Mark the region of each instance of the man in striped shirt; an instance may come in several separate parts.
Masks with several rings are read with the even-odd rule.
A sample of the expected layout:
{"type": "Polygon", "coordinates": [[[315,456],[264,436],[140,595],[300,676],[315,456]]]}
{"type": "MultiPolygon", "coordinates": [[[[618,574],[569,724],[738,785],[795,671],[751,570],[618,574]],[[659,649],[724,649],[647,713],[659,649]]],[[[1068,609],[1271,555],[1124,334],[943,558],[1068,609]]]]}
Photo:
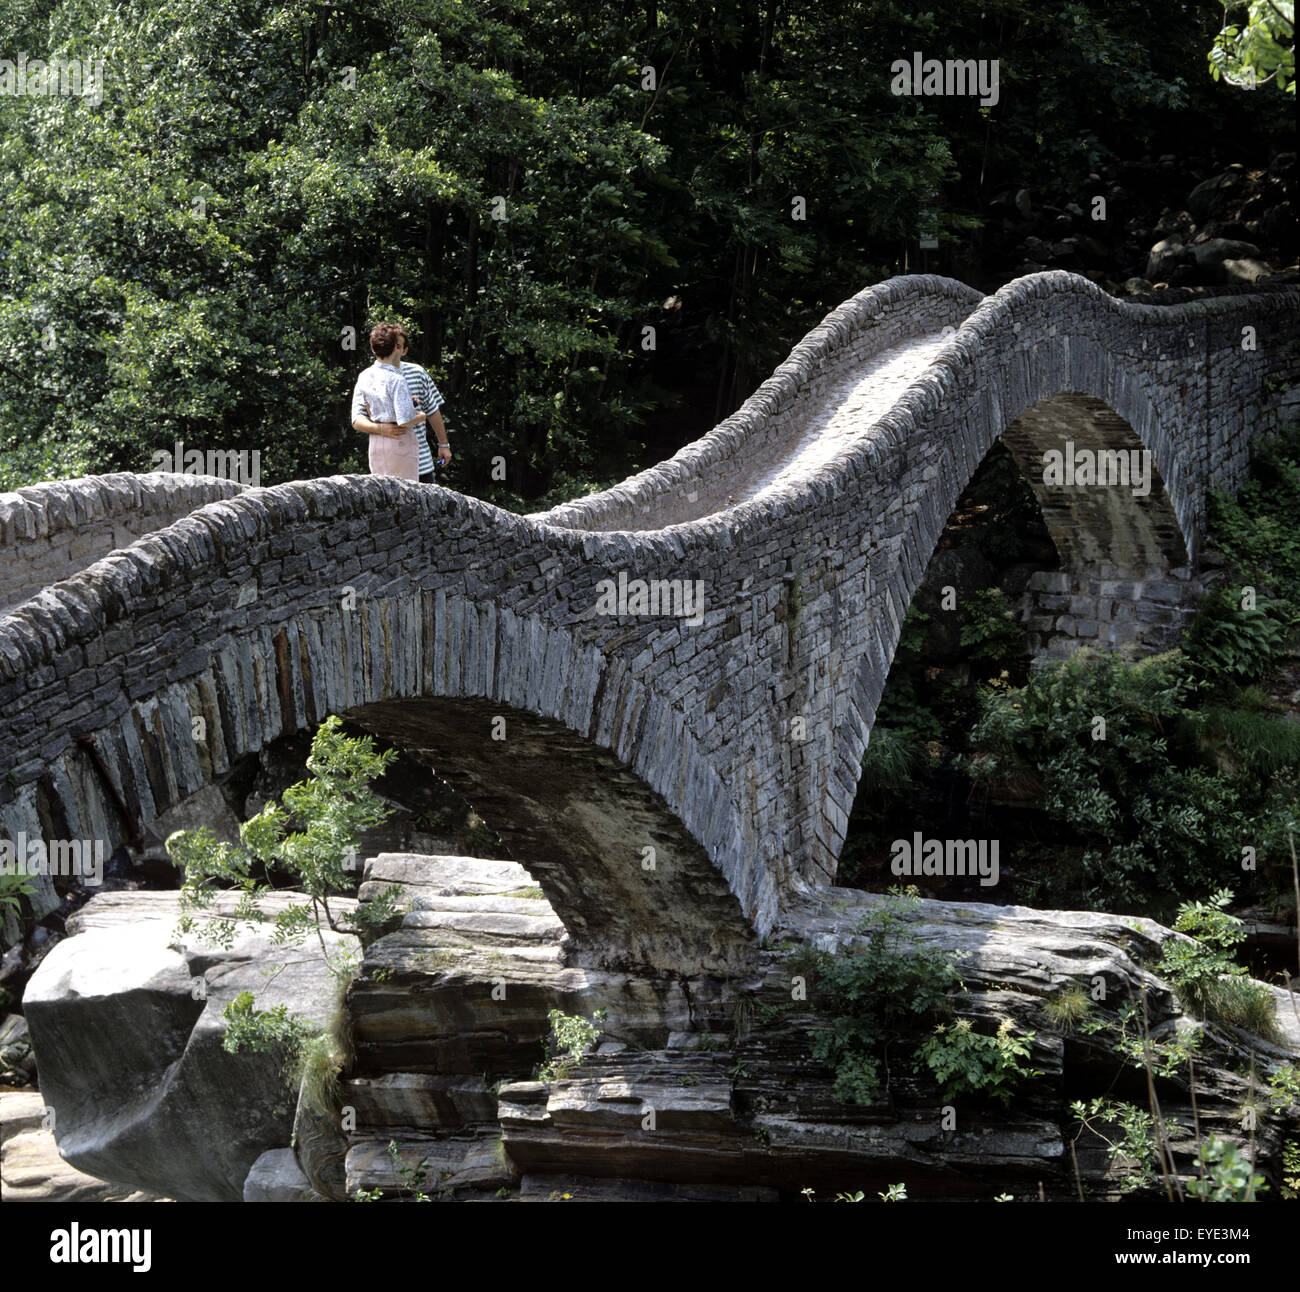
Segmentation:
{"type": "MultiPolygon", "coordinates": [[[[449,462],[452,456],[443,419],[439,410],[445,401],[427,372],[421,365],[405,361],[403,357],[410,349],[406,331],[398,326],[397,346],[388,362],[397,362],[417,410],[428,415],[428,426],[432,427],[438,444],[438,460],[449,462]]],[[[357,391],[353,398],[352,421],[354,429],[361,433],[393,435],[399,433],[396,424],[378,423],[370,420],[363,396],[357,391]]],[[[418,476],[421,483],[432,484],[436,481],[434,460],[423,423],[415,427],[419,448],[418,476]]]]}

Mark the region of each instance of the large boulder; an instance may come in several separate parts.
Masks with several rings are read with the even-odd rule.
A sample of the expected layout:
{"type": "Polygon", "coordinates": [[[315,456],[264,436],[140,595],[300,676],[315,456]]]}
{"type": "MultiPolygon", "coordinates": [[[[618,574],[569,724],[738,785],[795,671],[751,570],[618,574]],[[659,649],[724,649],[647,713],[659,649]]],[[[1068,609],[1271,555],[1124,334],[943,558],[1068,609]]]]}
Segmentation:
{"type": "Polygon", "coordinates": [[[1248,258],[1226,259],[1219,266],[1223,281],[1229,283],[1244,283],[1253,284],[1271,276],[1271,271],[1268,265],[1256,259],[1248,258]]]}
{"type": "Polygon", "coordinates": [[[1234,165],[1195,186],[1187,196],[1186,205],[1189,212],[1199,223],[1211,218],[1220,218],[1236,209],[1258,190],[1258,185],[1241,165],[1234,165]]]}
{"type": "Polygon", "coordinates": [[[1163,239],[1151,247],[1144,277],[1152,282],[1168,281],[1174,270],[1192,263],[1192,254],[1177,237],[1163,239]]]}
{"type": "Polygon", "coordinates": [[[40,1092],[35,1090],[0,1090],[0,1195],[4,1203],[19,1202],[76,1203],[163,1201],[167,1199],[102,1180],[76,1170],[61,1157],[49,1125],[49,1111],[40,1092]]]}
{"type": "Polygon", "coordinates": [[[1259,219],[1259,230],[1262,237],[1270,243],[1274,244],[1285,254],[1294,256],[1297,244],[1300,239],[1300,227],[1295,210],[1291,202],[1284,201],[1267,209],[1259,219]]]}
{"type": "MultiPolygon", "coordinates": [[[[253,993],[259,1011],[281,1005],[321,1028],[331,1025],[339,1005],[339,986],[315,937],[298,947],[273,946],[266,931],[241,931],[229,949],[220,949],[201,935],[174,937],[179,908],[176,892],[123,892],[97,895],[68,925],[75,935],[53,948],[31,980],[23,1001],[45,1100],[56,1112],[55,1134],[62,1157],[82,1171],[182,1200],[241,1200],[251,1166],[267,1150],[290,1146],[297,1091],[288,1089],[275,1054],[223,1051],[223,1008],[243,991],[253,993]]],[[[325,949],[331,958],[358,949],[355,937],[323,931],[325,949]]],[[[269,915],[302,896],[280,893],[262,904],[269,915]]],[[[233,911],[233,900],[224,894],[215,908],[219,914],[233,911]]],[[[339,900],[338,911],[354,909],[355,903],[339,900]]]]}
{"type": "Polygon", "coordinates": [[[253,1165],[245,1182],[243,1196],[245,1202],[313,1202],[326,1200],[313,1190],[291,1149],[274,1149],[262,1154],[253,1165]]]}
{"type": "Polygon", "coordinates": [[[1223,268],[1225,261],[1257,260],[1261,253],[1259,247],[1249,242],[1226,238],[1212,238],[1204,242],[1193,245],[1191,249],[1198,271],[1205,277],[1217,282],[1224,281],[1226,276],[1223,268]]]}

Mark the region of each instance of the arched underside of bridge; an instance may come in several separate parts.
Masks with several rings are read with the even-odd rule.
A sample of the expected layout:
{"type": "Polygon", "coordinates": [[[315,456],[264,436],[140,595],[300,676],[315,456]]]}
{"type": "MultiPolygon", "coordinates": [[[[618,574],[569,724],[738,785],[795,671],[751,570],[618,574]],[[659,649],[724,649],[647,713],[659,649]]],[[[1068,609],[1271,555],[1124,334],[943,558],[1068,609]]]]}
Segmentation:
{"type": "Polygon", "coordinates": [[[555,721],[486,699],[422,698],[382,701],[347,711],[343,716],[382,739],[399,744],[453,787],[499,835],[510,855],[532,873],[569,932],[572,962],[612,967],[653,966],[662,969],[739,966],[754,946],[755,936],[727,882],[659,795],[609,752],[555,721]]]}
{"type": "Polygon", "coordinates": [[[1064,569],[1080,571],[1108,566],[1134,574],[1187,567],[1189,560],[1188,540],[1198,541],[1195,531],[1185,537],[1157,464],[1131,424],[1100,399],[1074,391],[1044,398],[1020,415],[1000,437],[1030,486],[1064,569]],[[1122,470],[1123,478],[1114,484],[1049,482],[1046,476],[1049,453],[1061,454],[1057,461],[1122,470]]]}
{"type": "MultiPolygon", "coordinates": [[[[1080,646],[1161,650],[1174,645],[1204,589],[1197,568],[1201,536],[1195,524],[1181,522],[1155,456],[1132,424],[1101,399],[1074,391],[1044,398],[1020,415],[1000,437],[1031,489],[1059,559],[1059,569],[1034,573],[1022,599],[1021,611],[1028,649],[1035,655],[1067,655],[1080,646]],[[1085,470],[1091,483],[1076,482],[1085,470]]],[[[1147,413],[1145,401],[1133,401],[1147,413]]]]}
{"type": "MultiPolygon", "coordinates": [[[[461,793],[497,831],[513,858],[532,872],[568,931],[573,963],[686,974],[732,972],[748,962],[758,935],[702,839],[717,845],[737,833],[733,806],[678,710],[656,698],[622,665],[611,665],[599,649],[535,618],[438,592],[362,597],[355,608],[322,607],[231,634],[215,627],[204,667],[181,680],[154,686],[150,670],[127,654],[120,664],[122,676],[142,694],[115,718],[50,758],[41,775],[0,805],[0,831],[9,838],[103,840],[108,852],[281,736],[310,730],[329,713],[338,713],[386,740],[407,747],[461,793]],[[649,782],[674,797],[676,809],[649,782]]],[[[52,910],[59,900],[45,880],[33,904],[52,910]]],[[[153,637],[145,635],[143,656],[153,657],[153,637]]]]}

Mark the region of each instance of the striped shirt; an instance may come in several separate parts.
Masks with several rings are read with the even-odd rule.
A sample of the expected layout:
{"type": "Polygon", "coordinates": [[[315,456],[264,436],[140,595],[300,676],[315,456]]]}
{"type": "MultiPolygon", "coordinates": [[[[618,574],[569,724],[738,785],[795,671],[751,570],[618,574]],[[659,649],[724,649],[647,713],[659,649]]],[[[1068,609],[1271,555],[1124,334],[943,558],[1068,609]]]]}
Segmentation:
{"type": "MultiPolygon", "coordinates": [[[[444,404],[444,400],[427,371],[420,365],[404,361],[401,365],[402,376],[406,379],[408,388],[412,396],[419,399],[419,410],[430,415],[444,404]]],[[[427,421],[416,428],[420,448],[419,473],[423,475],[434,472],[434,458],[426,431],[427,421]]]]}
{"type": "MultiPolygon", "coordinates": [[[[425,369],[420,365],[404,361],[401,364],[401,373],[412,400],[419,398],[418,411],[431,414],[442,406],[445,401],[425,369]]],[[[414,428],[419,446],[419,459],[418,471],[421,476],[434,472],[434,460],[426,432],[427,423],[422,423],[414,428]]],[[[354,392],[352,408],[352,420],[365,415],[375,421],[387,421],[396,419],[378,416],[371,412],[367,412],[365,395],[359,381],[354,392]]]]}

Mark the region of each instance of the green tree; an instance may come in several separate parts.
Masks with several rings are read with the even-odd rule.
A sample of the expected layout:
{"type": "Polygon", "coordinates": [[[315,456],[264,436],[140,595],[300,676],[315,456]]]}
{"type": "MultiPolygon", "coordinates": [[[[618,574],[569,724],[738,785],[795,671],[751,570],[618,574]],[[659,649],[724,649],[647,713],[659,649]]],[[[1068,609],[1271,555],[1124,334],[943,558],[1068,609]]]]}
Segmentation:
{"type": "Polygon", "coordinates": [[[1224,25],[1216,37],[1208,56],[1211,76],[1217,81],[1221,77],[1231,85],[1252,90],[1273,81],[1282,92],[1295,94],[1294,47],[1294,0],[1238,0],[1224,5],[1224,25]]]}
{"type": "MultiPolygon", "coordinates": [[[[293,889],[306,895],[310,902],[288,905],[273,918],[273,941],[294,943],[315,932],[325,950],[320,925],[341,931],[329,907],[329,897],[352,890],[356,882],[345,870],[349,859],[356,856],[360,833],[383,822],[389,811],[368,784],[382,774],[396,756],[393,750],[376,751],[370,737],[350,738],[343,734],[340,720],[332,715],[317,728],[307,766],[313,776],[286,789],[282,803],[270,802],[240,828],[241,847],[216,840],[209,828],[175,831],[167,840],[168,855],[183,874],[178,932],[189,933],[196,929],[196,914],[210,909],[218,892],[237,890],[240,898],[232,916],[205,920],[204,933],[225,947],[232,945],[239,923],[258,924],[266,918],[258,902],[275,888],[275,875],[287,872],[293,889]]],[[[363,934],[383,924],[395,914],[396,887],[390,887],[379,900],[368,902],[346,921],[363,934]]]]}
{"type": "Polygon", "coordinates": [[[972,251],[991,196],[1009,186],[1064,193],[1115,150],[1178,147],[1191,129],[1204,141],[1278,138],[1279,125],[1252,96],[1228,95],[1194,72],[1205,55],[1199,0],[1172,0],[1152,41],[1149,8],[1129,0],[1074,0],[1056,9],[1010,0],[916,11],[897,3],[676,0],[630,7],[607,0],[518,0],[492,7],[447,0],[379,0],[365,7],[289,0],[5,0],[13,46],[35,56],[104,59],[104,101],[0,95],[0,242],[0,483],[150,465],[179,438],[192,447],[261,450],[263,482],[365,469],[365,442],[349,426],[349,392],[367,358],[364,334],[381,317],[404,323],[445,396],[456,455],[453,484],[509,507],[536,507],[607,483],[682,446],[737,406],[812,323],[865,284],[912,268],[921,210],[937,208],[944,245],[972,251]],[[929,57],[1000,60],[1000,101],[892,96],[889,65],[919,49],[929,57]]]}

